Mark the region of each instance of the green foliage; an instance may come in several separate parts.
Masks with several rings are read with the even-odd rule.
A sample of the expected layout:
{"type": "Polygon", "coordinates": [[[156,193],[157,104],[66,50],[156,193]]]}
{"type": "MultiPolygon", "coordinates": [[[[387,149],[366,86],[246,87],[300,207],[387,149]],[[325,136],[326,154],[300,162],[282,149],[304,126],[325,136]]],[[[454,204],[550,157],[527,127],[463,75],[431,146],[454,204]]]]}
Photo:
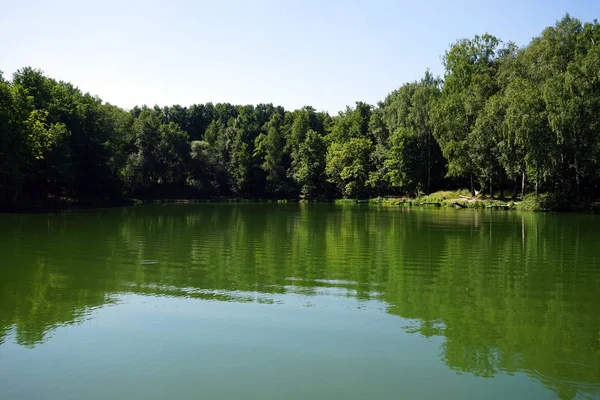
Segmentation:
{"type": "Polygon", "coordinates": [[[338,143],[334,142],[330,147],[327,155],[326,172],[329,181],[334,184],[339,191],[344,197],[360,198],[368,196],[367,180],[372,169],[370,157],[373,149],[373,144],[369,139],[352,137],[347,143],[338,143]]]}
{"type": "Polygon", "coordinates": [[[499,65],[499,60],[505,52],[501,45],[501,41],[493,36],[486,34],[470,40],[464,39],[455,42],[446,53],[443,60],[446,71],[444,84],[440,101],[433,114],[435,123],[436,135],[444,155],[448,161],[448,176],[455,177],[466,177],[477,173],[477,165],[473,155],[479,155],[480,147],[486,145],[479,141],[479,148],[472,148],[477,139],[470,139],[480,113],[486,105],[486,101],[498,91],[498,85],[496,75],[499,65]]]}
{"type": "Polygon", "coordinates": [[[254,156],[260,163],[260,168],[265,172],[266,176],[267,191],[271,194],[275,195],[285,193],[287,188],[286,171],[284,160],[284,151],[285,141],[281,132],[283,120],[281,114],[275,112],[263,127],[263,132],[256,137],[255,144],[254,156]]]}
{"type": "Polygon", "coordinates": [[[569,208],[567,200],[561,193],[544,193],[542,194],[530,194],[524,197],[522,201],[516,204],[516,208],[521,211],[540,211],[561,210],[565,210],[569,208]]]}
{"type": "Polygon", "coordinates": [[[214,194],[214,176],[215,174],[214,167],[211,162],[211,147],[208,142],[195,140],[191,142],[190,149],[190,175],[189,179],[190,185],[194,187],[206,196],[214,194]]]}
{"type": "Polygon", "coordinates": [[[440,81],[436,79],[427,71],[424,78],[420,81],[403,85],[400,89],[389,96],[384,103],[384,118],[391,133],[387,142],[389,146],[383,165],[383,174],[391,186],[414,195],[419,191],[430,192],[432,185],[432,180],[437,183],[435,178],[441,174],[442,158],[440,148],[433,136],[434,125],[431,119],[431,110],[435,105],[440,93],[439,89],[440,81]]]}
{"type": "MultiPolygon", "coordinates": [[[[445,69],[443,80],[426,71],[421,80],[403,84],[375,107],[359,101],[333,117],[308,106],[290,112],[271,104],[233,105],[229,103],[140,107],[127,111],[82,92],[71,84],[49,78],[40,70],[27,67],[18,70],[9,82],[0,74],[0,208],[64,198],[79,201],[117,199],[130,196],[153,197],[208,197],[221,196],[289,198],[301,194],[307,197],[340,196],[361,198],[392,195],[414,197],[443,189],[470,186],[471,193],[512,193],[513,198],[531,193],[548,193],[560,199],[591,200],[600,194],[600,23],[584,23],[567,15],[522,49],[488,34],[455,41],[442,58],[445,69]]],[[[564,204],[557,201],[548,203],[551,208],[564,204]]]]}
{"type": "Polygon", "coordinates": [[[300,144],[297,157],[293,164],[294,178],[301,188],[301,193],[305,195],[322,195],[325,188],[325,172],[327,147],[324,138],[313,130],[309,130],[303,143],[300,144]]]}

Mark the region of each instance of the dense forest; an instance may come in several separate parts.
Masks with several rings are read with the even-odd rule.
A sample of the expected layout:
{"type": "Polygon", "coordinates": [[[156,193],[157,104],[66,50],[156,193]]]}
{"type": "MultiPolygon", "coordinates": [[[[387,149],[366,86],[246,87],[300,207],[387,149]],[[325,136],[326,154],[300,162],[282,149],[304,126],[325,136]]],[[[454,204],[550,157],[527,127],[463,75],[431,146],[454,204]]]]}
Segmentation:
{"type": "Polygon", "coordinates": [[[522,48],[488,34],[454,42],[443,56],[444,78],[425,72],[421,80],[404,84],[375,106],[360,102],[334,116],[308,106],[292,112],[271,104],[247,105],[216,104],[122,109],[80,90],[74,85],[45,76],[42,71],[28,67],[18,70],[9,81],[0,74],[0,207],[59,201],[107,201],[128,198],[211,198],[225,196],[291,198],[301,196],[362,198],[391,195],[416,195],[446,188],[468,188],[490,194],[517,196],[545,193],[564,199],[590,199],[600,194],[600,23],[583,23],[567,15],[522,48]]]}

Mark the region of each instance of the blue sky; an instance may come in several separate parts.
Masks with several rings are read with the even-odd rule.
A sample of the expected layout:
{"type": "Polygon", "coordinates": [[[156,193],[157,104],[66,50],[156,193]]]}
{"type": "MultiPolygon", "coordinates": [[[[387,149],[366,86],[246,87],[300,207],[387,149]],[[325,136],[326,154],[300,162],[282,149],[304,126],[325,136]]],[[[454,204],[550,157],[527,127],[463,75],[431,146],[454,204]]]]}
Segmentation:
{"type": "Polygon", "coordinates": [[[441,56],[456,39],[489,32],[506,41],[511,40],[522,46],[567,12],[583,21],[591,21],[600,16],[600,0],[562,1],[476,1],[280,0],[145,1],[82,0],[28,1],[0,0],[0,68],[8,79],[16,69],[25,66],[40,68],[50,77],[68,81],[108,102],[127,108],[142,104],[159,105],[229,102],[236,104],[272,103],[293,109],[308,105],[334,113],[359,100],[374,104],[405,82],[418,79],[428,67],[436,74],[442,74],[441,56]]]}

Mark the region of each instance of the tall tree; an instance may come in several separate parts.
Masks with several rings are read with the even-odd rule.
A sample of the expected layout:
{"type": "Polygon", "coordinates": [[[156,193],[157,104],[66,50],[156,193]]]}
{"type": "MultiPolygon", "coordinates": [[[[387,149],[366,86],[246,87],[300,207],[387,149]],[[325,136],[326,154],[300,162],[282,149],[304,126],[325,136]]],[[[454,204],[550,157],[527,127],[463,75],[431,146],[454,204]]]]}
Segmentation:
{"type": "Polygon", "coordinates": [[[286,174],[286,167],[284,161],[284,152],[285,140],[281,132],[283,121],[282,115],[278,113],[274,113],[266,124],[263,125],[263,132],[256,137],[254,155],[259,161],[261,169],[265,172],[266,176],[267,191],[271,194],[276,195],[286,195],[288,188],[286,174]]]}
{"type": "Polygon", "coordinates": [[[372,169],[371,154],[373,150],[373,145],[370,139],[353,137],[344,143],[333,142],[329,148],[327,156],[326,167],[326,171],[329,181],[334,184],[339,191],[344,197],[357,198],[364,198],[369,194],[367,183],[372,169]]]}
{"type": "Polygon", "coordinates": [[[294,178],[300,186],[302,194],[316,196],[324,194],[326,187],[325,171],[326,161],[327,146],[323,137],[311,129],[307,133],[304,141],[300,144],[297,157],[295,161],[294,170],[295,171],[294,178]]]}
{"type": "Polygon", "coordinates": [[[476,36],[472,39],[462,39],[454,43],[443,57],[443,63],[446,70],[443,87],[440,99],[433,113],[433,117],[436,137],[448,164],[448,177],[470,178],[471,186],[471,191],[474,195],[474,178],[478,171],[473,158],[474,152],[470,145],[469,136],[473,131],[477,119],[487,100],[498,91],[498,81],[496,76],[499,65],[499,60],[515,49],[512,43],[504,47],[499,39],[489,34],[476,36]]]}

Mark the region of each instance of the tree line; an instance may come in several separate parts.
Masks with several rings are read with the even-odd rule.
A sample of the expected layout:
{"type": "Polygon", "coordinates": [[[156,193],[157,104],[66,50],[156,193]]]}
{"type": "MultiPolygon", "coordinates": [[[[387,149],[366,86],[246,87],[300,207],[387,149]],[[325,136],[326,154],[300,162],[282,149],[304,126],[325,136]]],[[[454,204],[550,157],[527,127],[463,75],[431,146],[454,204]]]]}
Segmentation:
{"type": "Polygon", "coordinates": [[[600,170],[600,28],[599,22],[584,23],[567,15],[522,48],[488,34],[454,42],[443,56],[444,77],[436,77],[427,70],[421,80],[404,84],[375,106],[360,101],[333,116],[309,106],[291,112],[273,104],[233,105],[226,103],[183,106],[119,108],[68,83],[47,77],[40,70],[26,67],[15,72],[9,81],[0,74],[0,207],[52,199],[107,200],[134,197],[209,197],[230,196],[287,198],[300,196],[362,198],[391,195],[415,195],[445,188],[465,187],[485,192],[517,195],[549,193],[569,199],[599,196],[600,170]]]}

